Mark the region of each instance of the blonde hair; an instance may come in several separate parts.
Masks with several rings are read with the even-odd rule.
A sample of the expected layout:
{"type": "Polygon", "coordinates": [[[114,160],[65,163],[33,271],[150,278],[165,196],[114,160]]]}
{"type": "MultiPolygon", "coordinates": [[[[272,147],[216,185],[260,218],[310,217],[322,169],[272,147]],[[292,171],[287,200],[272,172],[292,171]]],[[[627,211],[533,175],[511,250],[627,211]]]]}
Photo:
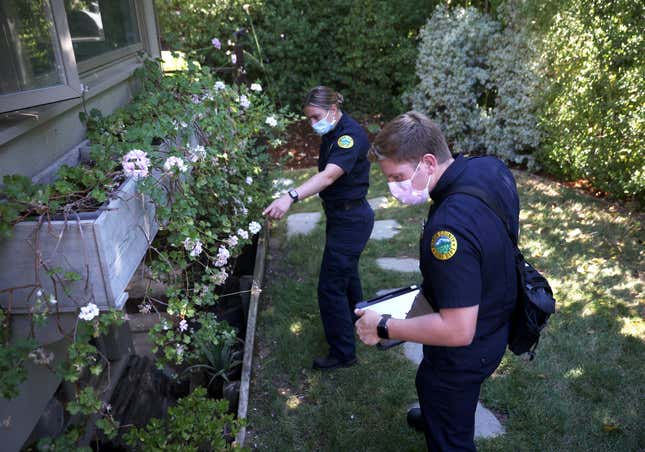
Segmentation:
{"type": "Polygon", "coordinates": [[[328,110],[334,105],[338,106],[343,103],[343,96],[329,87],[325,86],[316,86],[315,88],[311,89],[305,98],[304,107],[312,106],[328,110]]]}
{"type": "Polygon", "coordinates": [[[388,123],[377,135],[368,153],[368,158],[373,162],[379,160],[389,159],[399,162],[408,161],[413,162],[419,160],[424,154],[434,154],[440,164],[447,161],[451,156],[446,140],[439,126],[422,113],[415,111],[410,111],[400,115],[388,123]]]}

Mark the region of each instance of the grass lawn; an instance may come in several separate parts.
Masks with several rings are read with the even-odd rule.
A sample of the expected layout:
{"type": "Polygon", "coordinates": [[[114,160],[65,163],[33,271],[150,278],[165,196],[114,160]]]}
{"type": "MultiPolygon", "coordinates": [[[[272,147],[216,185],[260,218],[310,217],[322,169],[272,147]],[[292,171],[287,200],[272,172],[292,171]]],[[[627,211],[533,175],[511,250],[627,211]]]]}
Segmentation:
{"type": "MultiPolygon", "coordinates": [[[[640,218],[575,190],[522,172],[515,172],[521,199],[521,246],[527,259],[548,276],[557,297],[558,309],[541,341],[535,361],[528,362],[507,352],[501,366],[482,388],[481,400],[500,417],[508,433],[495,439],[478,441],[480,451],[579,451],[604,450],[629,451],[645,449],[645,305],[643,282],[644,235],[640,218]]],[[[345,451],[416,451],[425,449],[424,438],[407,427],[404,417],[407,405],[416,399],[414,384],[415,366],[403,358],[401,347],[384,352],[360,344],[358,348],[359,366],[325,373],[310,370],[312,359],[327,352],[316,300],[317,278],[324,241],[324,221],[309,235],[286,239],[286,226],[284,221],[273,225],[256,339],[257,343],[250,400],[248,446],[271,451],[306,450],[345,451]]],[[[365,298],[373,297],[377,290],[419,282],[420,274],[408,274],[379,270],[374,260],[379,257],[418,257],[418,237],[428,206],[402,206],[393,202],[376,213],[376,219],[395,219],[402,225],[401,232],[391,240],[369,242],[360,263],[365,298]]],[[[388,194],[384,180],[375,166],[372,171],[370,197],[388,194]]],[[[322,210],[317,197],[296,204],[289,213],[322,210]]],[[[313,170],[287,171],[279,176],[299,181],[309,176],[313,170]]]]}

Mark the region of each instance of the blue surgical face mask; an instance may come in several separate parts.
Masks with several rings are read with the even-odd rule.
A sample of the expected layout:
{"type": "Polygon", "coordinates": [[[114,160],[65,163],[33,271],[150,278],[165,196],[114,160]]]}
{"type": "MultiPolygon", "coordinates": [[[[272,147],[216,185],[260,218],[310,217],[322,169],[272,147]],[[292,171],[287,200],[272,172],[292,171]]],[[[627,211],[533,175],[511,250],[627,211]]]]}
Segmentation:
{"type": "Polygon", "coordinates": [[[324,135],[334,128],[334,123],[327,120],[327,118],[329,115],[330,111],[328,111],[325,117],[312,125],[314,132],[321,136],[324,135]]]}

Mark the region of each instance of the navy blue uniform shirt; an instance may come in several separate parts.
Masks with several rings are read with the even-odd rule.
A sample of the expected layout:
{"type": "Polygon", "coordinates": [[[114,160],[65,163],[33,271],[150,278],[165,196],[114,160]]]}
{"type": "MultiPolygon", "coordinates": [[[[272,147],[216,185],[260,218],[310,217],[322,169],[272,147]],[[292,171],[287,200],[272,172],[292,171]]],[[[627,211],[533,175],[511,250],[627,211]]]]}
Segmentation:
{"type": "Polygon", "coordinates": [[[360,199],[366,196],[369,185],[369,172],[370,164],[367,158],[367,152],[370,146],[366,132],[356,121],[344,112],[336,127],[322,137],[318,166],[319,172],[323,171],[328,162],[338,165],[345,173],[319,194],[324,201],[353,200],[360,199]]]}
{"type": "Polygon", "coordinates": [[[479,305],[476,333],[471,345],[464,347],[424,347],[424,355],[429,355],[436,366],[449,369],[487,372],[483,369],[496,364],[504,352],[508,336],[509,319],[514,307],[517,291],[516,272],[514,262],[514,247],[504,225],[495,212],[477,198],[461,193],[452,194],[444,199],[443,194],[454,184],[475,186],[485,191],[506,212],[507,218],[516,239],[519,227],[519,201],[514,178],[508,168],[496,157],[477,157],[468,159],[457,155],[454,161],[445,171],[430,195],[433,201],[420,243],[420,265],[423,277],[422,290],[435,311],[445,308],[458,308],[479,305]]]}

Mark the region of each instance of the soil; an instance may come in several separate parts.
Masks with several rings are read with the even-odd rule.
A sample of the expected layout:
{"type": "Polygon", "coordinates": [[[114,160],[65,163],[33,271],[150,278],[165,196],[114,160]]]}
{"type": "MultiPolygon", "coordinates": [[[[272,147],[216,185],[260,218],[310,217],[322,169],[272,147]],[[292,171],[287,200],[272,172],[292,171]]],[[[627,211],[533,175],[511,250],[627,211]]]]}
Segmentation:
{"type": "MultiPolygon", "coordinates": [[[[270,149],[270,152],[276,162],[282,161],[285,168],[291,169],[295,169],[316,167],[318,163],[318,156],[321,139],[318,135],[314,133],[307,119],[302,119],[289,125],[287,129],[287,142],[279,147],[270,149]]],[[[364,127],[368,134],[369,141],[372,142],[376,134],[369,131],[374,129],[377,123],[381,128],[384,124],[380,115],[378,115],[358,121],[364,127]]]]}

